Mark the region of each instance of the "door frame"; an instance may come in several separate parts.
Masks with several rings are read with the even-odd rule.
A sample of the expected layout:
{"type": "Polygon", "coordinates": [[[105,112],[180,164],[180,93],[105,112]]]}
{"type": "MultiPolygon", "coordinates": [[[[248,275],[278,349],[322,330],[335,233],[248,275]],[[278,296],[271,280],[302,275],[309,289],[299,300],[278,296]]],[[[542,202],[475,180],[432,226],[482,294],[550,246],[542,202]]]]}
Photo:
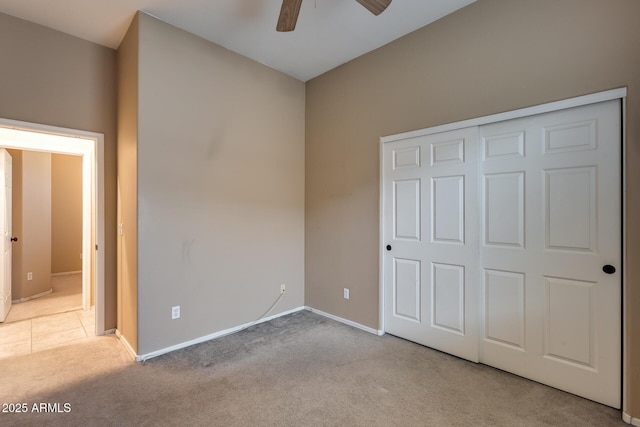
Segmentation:
{"type": "Polygon", "coordinates": [[[622,349],[622,372],[621,376],[622,388],[622,400],[621,405],[623,413],[625,413],[626,393],[626,380],[625,375],[627,371],[626,342],[626,296],[627,280],[625,267],[627,258],[626,253],[626,191],[625,180],[626,176],[625,163],[626,135],[626,104],[627,88],[623,87],[582,96],[486,116],[436,126],[392,135],[380,137],[379,144],[379,295],[379,329],[381,333],[385,333],[385,278],[384,259],[385,254],[384,227],[385,222],[384,209],[385,204],[384,193],[384,147],[386,143],[471,127],[478,127],[483,125],[545,113],[613,100],[618,100],[622,101],[621,116],[622,141],[621,148],[621,183],[622,247],[622,299],[621,303],[622,323],[622,349]]]}
{"type": "Polygon", "coordinates": [[[99,133],[0,118],[0,146],[13,149],[37,151],[82,156],[83,217],[82,268],[83,310],[90,309],[91,289],[91,280],[93,275],[96,325],[95,335],[103,335],[105,331],[105,304],[104,273],[105,259],[104,242],[105,238],[104,225],[105,218],[104,197],[104,135],[99,133]]]}

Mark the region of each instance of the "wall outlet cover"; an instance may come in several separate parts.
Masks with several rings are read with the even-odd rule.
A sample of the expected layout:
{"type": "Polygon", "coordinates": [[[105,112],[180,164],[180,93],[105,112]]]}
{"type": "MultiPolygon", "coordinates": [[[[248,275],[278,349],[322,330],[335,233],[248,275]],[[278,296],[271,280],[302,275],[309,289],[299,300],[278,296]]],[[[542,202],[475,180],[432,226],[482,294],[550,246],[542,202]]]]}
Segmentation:
{"type": "Polygon", "coordinates": [[[176,306],[172,307],[172,320],[174,320],[180,318],[180,306],[176,306]]]}

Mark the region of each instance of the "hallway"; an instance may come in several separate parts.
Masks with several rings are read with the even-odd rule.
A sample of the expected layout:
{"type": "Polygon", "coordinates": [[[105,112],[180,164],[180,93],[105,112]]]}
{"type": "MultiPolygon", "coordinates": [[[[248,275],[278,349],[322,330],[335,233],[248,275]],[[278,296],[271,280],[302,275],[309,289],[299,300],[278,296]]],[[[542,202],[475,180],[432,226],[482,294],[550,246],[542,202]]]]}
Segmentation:
{"type": "Polygon", "coordinates": [[[95,336],[95,311],[93,307],[87,311],[82,311],[82,280],[81,273],[51,277],[53,293],[39,298],[21,303],[13,304],[6,321],[0,325],[0,358],[26,354],[56,347],[95,336]]]}
{"type": "Polygon", "coordinates": [[[34,299],[20,303],[13,304],[5,322],[6,323],[12,323],[29,319],[77,310],[82,308],[82,275],[79,271],[78,273],[52,276],[51,280],[52,292],[47,295],[34,299]]]}

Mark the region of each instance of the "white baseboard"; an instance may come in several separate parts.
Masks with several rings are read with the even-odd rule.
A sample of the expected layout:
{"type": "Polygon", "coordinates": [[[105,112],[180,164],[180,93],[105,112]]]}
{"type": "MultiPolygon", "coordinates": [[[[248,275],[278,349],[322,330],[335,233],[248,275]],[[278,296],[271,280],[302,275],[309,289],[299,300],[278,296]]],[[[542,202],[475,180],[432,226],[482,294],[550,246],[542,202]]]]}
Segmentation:
{"type": "Polygon", "coordinates": [[[115,332],[116,335],[119,339],[123,345],[125,349],[131,357],[133,360],[137,360],[137,356],[131,345],[130,345],[126,339],[121,333],[120,331],[116,329],[115,332]]]}
{"type": "Polygon", "coordinates": [[[82,273],[82,269],[77,271],[62,272],[56,273],[52,273],[51,276],[61,276],[78,274],[82,273]]]}
{"type": "Polygon", "coordinates": [[[160,356],[164,354],[184,348],[197,344],[208,341],[238,332],[248,327],[296,312],[303,310],[306,307],[300,307],[280,313],[241,325],[221,331],[188,341],[145,354],[141,355],[137,355],[131,350],[136,362],[143,362],[149,359],[160,356]]]}
{"type": "Polygon", "coordinates": [[[640,418],[636,418],[632,417],[628,414],[624,412],[622,414],[622,418],[624,422],[631,425],[640,427],[640,418]]]}
{"type": "Polygon", "coordinates": [[[339,322],[376,335],[380,336],[384,334],[384,331],[374,329],[350,320],[345,319],[316,309],[311,307],[306,306],[305,309],[312,312],[323,316],[339,322]]]}
{"type": "Polygon", "coordinates": [[[184,348],[235,333],[254,325],[265,322],[303,310],[307,310],[339,322],[376,335],[382,335],[384,332],[363,325],[307,306],[303,306],[297,308],[266,317],[257,321],[253,321],[185,342],[138,356],[124,336],[116,329],[115,334],[122,342],[126,350],[136,362],[141,362],[184,348]]]}
{"type": "Polygon", "coordinates": [[[17,304],[42,297],[51,294],[53,291],[53,289],[49,289],[49,290],[32,296],[18,299],[16,300],[12,300],[12,303],[17,304]]]}

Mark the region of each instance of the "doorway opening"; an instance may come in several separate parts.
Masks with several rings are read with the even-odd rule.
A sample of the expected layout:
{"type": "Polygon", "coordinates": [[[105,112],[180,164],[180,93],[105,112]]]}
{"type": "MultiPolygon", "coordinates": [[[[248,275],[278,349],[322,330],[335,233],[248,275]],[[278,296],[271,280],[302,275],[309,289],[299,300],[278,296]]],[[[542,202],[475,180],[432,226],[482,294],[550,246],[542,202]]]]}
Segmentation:
{"type": "Polygon", "coordinates": [[[82,307],[86,312],[92,307],[92,293],[95,307],[95,335],[103,335],[105,330],[104,280],[104,136],[97,133],[10,120],[0,118],[0,147],[20,150],[81,156],[82,161],[82,307]]]}

